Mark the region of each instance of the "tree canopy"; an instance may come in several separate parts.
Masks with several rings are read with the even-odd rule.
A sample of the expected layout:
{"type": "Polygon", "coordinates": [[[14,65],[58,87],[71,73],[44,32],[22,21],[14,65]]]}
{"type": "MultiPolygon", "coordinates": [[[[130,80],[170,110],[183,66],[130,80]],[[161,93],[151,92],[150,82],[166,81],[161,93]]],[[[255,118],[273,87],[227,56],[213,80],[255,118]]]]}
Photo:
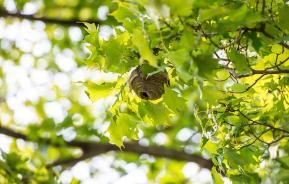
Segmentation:
{"type": "Polygon", "coordinates": [[[85,182],[79,177],[72,177],[67,181],[62,181],[63,174],[76,164],[89,163],[91,168],[86,174],[93,176],[101,171],[101,166],[94,161],[107,155],[114,159],[110,166],[119,175],[125,175],[129,173],[128,165],[133,162],[135,168],[146,168],[146,180],[138,183],[179,183],[210,182],[210,178],[203,180],[189,174],[195,172],[189,165],[195,163],[205,172],[209,168],[214,183],[288,183],[289,179],[289,116],[288,112],[289,102],[288,89],[289,79],[289,2],[284,0],[131,0],[98,1],[60,0],[55,1],[19,0],[0,0],[0,100],[0,132],[3,140],[0,157],[0,183],[74,183],[85,182]],[[148,77],[164,73],[166,78],[147,87],[147,91],[164,93],[159,99],[150,100],[150,94],[144,94],[146,98],[141,98],[136,88],[132,89],[131,74],[136,68],[140,68],[145,75],[141,84],[148,82],[148,77]],[[8,141],[8,148],[3,148],[8,141]]]}

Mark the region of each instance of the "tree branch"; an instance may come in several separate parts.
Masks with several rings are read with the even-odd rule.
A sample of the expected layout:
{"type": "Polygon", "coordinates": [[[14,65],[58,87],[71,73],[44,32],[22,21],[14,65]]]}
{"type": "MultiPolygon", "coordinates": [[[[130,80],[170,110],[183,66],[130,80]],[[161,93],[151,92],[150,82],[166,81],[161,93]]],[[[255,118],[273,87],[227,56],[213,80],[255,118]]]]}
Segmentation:
{"type": "Polygon", "coordinates": [[[280,69],[278,70],[253,70],[252,73],[255,74],[266,74],[264,75],[273,74],[284,74],[289,73],[289,70],[285,69],[284,70],[280,69]]]}
{"type": "Polygon", "coordinates": [[[232,72],[232,75],[236,78],[241,78],[250,77],[250,76],[259,74],[266,75],[282,74],[286,74],[289,73],[289,70],[288,69],[284,69],[270,70],[252,70],[251,73],[239,74],[238,74],[233,70],[235,69],[229,68],[225,68],[228,69],[231,74],[232,72]]]}
{"type": "Polygon", "coordinates": [[[266,74],[262,74],[261,76],[257,78],[254,82],[243,91],[237,92],[238,91],[233,92],[235,91],[229,91],[227,92],[234,93],[243,93],[247,92],[259,82],[257,81],[260,81],[265,75],[266,74]]]}
{"type": "MultiPolygon", "coordinates": [[[[165,146],[142,146],[135,142],[125,143],[123,149],[120,149],[116,146],[111,144],[105,143],[94,142],[84,141],[80,141],[74,140],[76,141],[66,142],[64,143],[68,146],[81,148],[83,152],[82,156],[78,158],[74,158],[66,160],[59,160],[47,166],[52,167],[58,165],[67,164],[71,165],[76,163],[79,161],[90,158],[99,154],[104,153],[111,151],[124,152],[128,152],[138,154],[148,154],[152,156],[165,158],[183,161],[188,161],[197,163],[201,167],[211,169],[213,165],[212,161],[204,158],[199,155],[195,154],[188,154],[184,152],[164,147],[165,146]]],[[[0,133],[11,137],[39,143],[43,143],[48,144],[55,146],[61,146],[62,144],[55,143],[48,139],[42,138],[37,139],[39,140],[30,140],[26,135],[19,133],[7,128],[0,127],[0,133]]]]}
{"type": "Polygon", "coordinates": [[[2,8],[0,10],[0,17],[11,17],[16,18],[25,19],[33,21],[41,21],[48,24],[57,24],[65,26],[81,26],[82,24],[82,22],[86,22],[91,23],[100,24],[100,21],[94,20],[86,20],[72,19],[68,20],[55,18],[39,17],[38,17],[35,15],[26,15],[18,12],[14,13],[9,12],[2,8]]]}

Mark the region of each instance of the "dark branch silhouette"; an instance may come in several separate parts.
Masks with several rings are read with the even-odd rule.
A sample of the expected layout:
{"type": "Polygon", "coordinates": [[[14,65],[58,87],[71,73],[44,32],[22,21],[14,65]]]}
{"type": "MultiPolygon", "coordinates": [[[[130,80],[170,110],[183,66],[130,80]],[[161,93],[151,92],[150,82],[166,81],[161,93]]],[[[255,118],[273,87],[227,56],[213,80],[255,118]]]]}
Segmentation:
{"type": "Polygon", "coordinates": [[[16,18],[25,19],[33,21],[41,21],[48,24],[56,24],[64,26],[79,26],[83,25],[82,22],[86,22],[90,23],[101,24],[101,22],[97,20],[87,20],[71,19],[67,20],[65,19],[53,18],[43,17],[39,17],[35,15],[28,15],[17,12],[13,13],[6,10],[2,8],[1,10],[0,8],[0,17],[9,17],[16,18]]]}
{"type": "Polygon", "coordinates": [[[251,73],[241,74],[236,74],[235,77],[238,78],[250,77],[250,76],[259,74],[266,75],[282,74],[288,74],[289,72],[289,70],[285,69],[279,69],[277,70],[252,70],[252,72],[251,73]]]}
{"type": "Polygon", "coordinates": [[[59,160],[53,163],[48,165],[47,167],[52,167],[58,165],[73,165],[79,161],[87,159],[97,155],[111,151],[128,152],[138,154],[148,154],[152,156],[165,158],[183,161],[188,161],[197,163],[201,167],[211,169],[213,165],[212,161],[206,159],[199,155],[195,154],[189,154],[182,151],[167,148],[163,146],[140,146],[137,142],[133,142],[125,143],[123,148],[121,149],[114,145],[107,143],[94,142],[84,141],[80,141],[76,140],[69,142],[64,142],[64,144],[52,142],[51,140],[44,138],[40,138],[37,140],[30,140],[29,137],[21,133],[16,132],[13,130],[3,127],[0,128],[0,133],[14,138],[21,139],[34,142],[39,143],[49,144],[55,146],[61,146],[65,145],[73,147],[78,147],[82,149],[83,153],[81,157],[64,160],[59,160]]]}

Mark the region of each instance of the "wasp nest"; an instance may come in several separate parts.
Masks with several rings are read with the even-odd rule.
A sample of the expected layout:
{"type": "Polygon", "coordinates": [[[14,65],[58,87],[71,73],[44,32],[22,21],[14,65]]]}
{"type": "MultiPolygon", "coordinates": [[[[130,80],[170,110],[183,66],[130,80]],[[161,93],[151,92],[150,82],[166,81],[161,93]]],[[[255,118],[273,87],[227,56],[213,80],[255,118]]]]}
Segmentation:
{"type": "Polygon", "coordinates": [[[129,83],[130,89],[131,89],[141,98],[147,100],[155,100],[161,98],[165,91],[164,89],[164,85],[165,83],[168,87],[169,85],[169,81],[168,74],[166,70],[152,73],[151,74],[145,74],[142,69],[143,64],[142,66],[139,66],[135,69],[132,72],[129,79],[129,83]]]}

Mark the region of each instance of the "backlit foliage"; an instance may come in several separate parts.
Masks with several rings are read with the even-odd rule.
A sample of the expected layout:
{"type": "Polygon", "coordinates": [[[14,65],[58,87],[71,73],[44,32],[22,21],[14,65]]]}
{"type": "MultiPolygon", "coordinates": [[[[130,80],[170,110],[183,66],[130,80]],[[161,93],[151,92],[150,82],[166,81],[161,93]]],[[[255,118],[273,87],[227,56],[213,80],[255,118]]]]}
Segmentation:
{"type": "MultiPolygon", "coordinates": [[[[111,151],[114,161],[110,166],[121,175],[127,174],[125,163],[135,163],[137,167],[146,167],[148,181],[156,183],[184,183],[197,182],[189,179],[182,170],[187,164],[184,162],[196,157],[195,161],[202,167],[211,169],[211,174],[215,183],[223,183],[226,179],[236,183],[289,183],[289,148],[288,144],[289,130],[288,100],[289,68],[289,2],[285,0],[115,0],[111,1],[59,0],[54,1],[48,0],[0,0],[0,26],[7,28],[5,34],[0,31],[0,133],[17,139],[10,139],[9,151],[1,150],[0,161],[0,183],[60,183],[63,172],[76,162],[95,156],[111,151]],[[142,64],[150,65],[144,73],[151,75],[166,70],[168,74],[170,85],[164,85],[165,92],[159,100],[142,100],[129,88],[129,78],[132,70],[142,64]],[[26,84],[35,84],[44,94],[37,95],[28,90],[28,96],[21,92],[25,85],[16,83],[21,77],[26,84]],[[19,30],[24,30],[29,37],[9,34],[9,26],[13,27],[19,25],[19,30]],[[36,116],[27,122],[18,117],[20,110],[22,114],[32,112],[36,116]],[[30,17],[25,15],[32,3],[37,7],[30,17]],[[171,150],[178,150],[185,154],[185,159],[172,154],[171,150]],[[38,38],[33,33],[34,28],[39,30],[44,34],[38,38]],[[180,159],[176,161],[151,156],[180,159]],[[108,11],[99,16],[99,9],[108,11]],[[84,76],[76,76],[78,71],[84,76]],[[28,31],[24,27],[32,27],[28,31]],[[20,67],[26,68],[24,73],[20,67]],[[18,79],[12,78],[19,75],[18,79]]],[[[72,178],[69,182],[78,183],[78,178],[72,178]]],[[[93,171],[88,175],[94,175],[93,171]]]]}

